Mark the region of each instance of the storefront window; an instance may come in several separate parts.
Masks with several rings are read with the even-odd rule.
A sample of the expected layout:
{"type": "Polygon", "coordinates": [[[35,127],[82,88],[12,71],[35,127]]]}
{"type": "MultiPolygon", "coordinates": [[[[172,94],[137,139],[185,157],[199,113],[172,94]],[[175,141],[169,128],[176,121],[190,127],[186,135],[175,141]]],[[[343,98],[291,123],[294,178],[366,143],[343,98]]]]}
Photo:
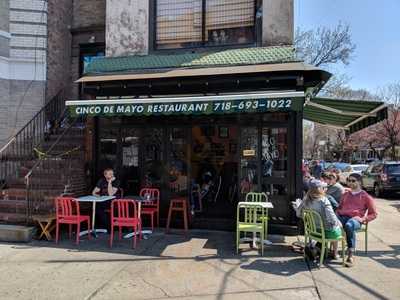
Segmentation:
{"type": "Polygon", "coordinates": [[[186,195],[188,190],[188,155],[187,130],[184,128],[171,128],[168,134],[169,144],[169,156],[168,160],[169,164],[169,186],[170,192],[172,196],[177,195],[186,195]]]}
{"type": "Polygon", "coordinates": [[[160,188],[162,180],[164,167],[162,140],[163,134],[163,129],[159,128],[151,128],[144,130],[143,143],[142,147],[143,151],[143,181],[142,186],[147,187],[155,187],[160,188]]]}
{"type": "Polygon", "coordinates": [[[241,170],[240,189],[240,193],[244,196],[248,193],[257,190],[258,180],[257,171],[258,159],[257,161],[258,151],[258,131],[256,127],[246,127],[241,129],[241,151],[240,155],[241,159],[240,162],[241,170]]]}
{"type": "Polygon", "coordinates": [[[286,178],[287,176],[288,156],[287,143],[287,128],[262,128],[262,177],[281,177],[286,178]]]}
{"type": "Polygon", "coordinates": [[[105,118],[101,120],[99,125],[100,129],[99,134],[99,175],[102,174],[103,170],[107,168],[113,168],[115,172],[118,168],[118,150],[117,148],[119,136],[119,128],[111,126],[110,127],[111,123],[110,119],[105,119],[105,118]]]}
{"type": "Polygon", "coordinates": [[[139,164],[140,130],[137,128],[125,128],[122,132],[122,171],[121,177],[122,183],[124,190],[125,195],[134,194],[138,194],[140,187],[140,181],[139,164]]]}

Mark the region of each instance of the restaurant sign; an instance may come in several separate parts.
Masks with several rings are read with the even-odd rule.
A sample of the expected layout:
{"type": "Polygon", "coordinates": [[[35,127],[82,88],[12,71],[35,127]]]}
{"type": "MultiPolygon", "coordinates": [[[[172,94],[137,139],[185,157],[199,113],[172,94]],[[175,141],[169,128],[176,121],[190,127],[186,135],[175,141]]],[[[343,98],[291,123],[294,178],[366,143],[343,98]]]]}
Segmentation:
{"type": "Polygon", "coordinates": [[[147,102],[117,103],[103,103],[106,101],[98,100],[99,104],[93,103],[96,101],[90,101],[90,104],[82,103],[84,101],[77,101],[75,106],[72,100],[67,102],[71,114],[75,116],[80,116],[84,115],[93,116],[142,116],[165,115],[174,115],[223,114],[238,113],[261,112],[284,111],[298,111],[302,109],[303,103],[302,99],[290,98],[283,98],[279,99],[260,99],[210,101],[190,101],[168,102],[152,102],[149,99],[147,102]]]}

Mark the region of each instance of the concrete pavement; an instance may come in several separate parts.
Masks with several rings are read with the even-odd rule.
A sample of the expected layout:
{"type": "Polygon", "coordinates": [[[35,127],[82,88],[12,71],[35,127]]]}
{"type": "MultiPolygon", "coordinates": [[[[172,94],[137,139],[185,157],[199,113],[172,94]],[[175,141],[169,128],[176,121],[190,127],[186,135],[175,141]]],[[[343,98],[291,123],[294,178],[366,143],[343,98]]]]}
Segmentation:
{"type": "Polygon", "coordinates": [[[192,231],[188,237],[181,235],[165,235],[161,232],[154,233],[148,240],[142,240],[137,250],[132,250],[130,241],[117,241],[111,250],[108,246],[107,235],[91,241],[82,240],[81,245],[76,246],[66,238],[57,246],[53,242],[37,241],[27,244],[0,244],[0,299],[241,299],[400,299],[400,293],[400,210],[400,200],[386,200],[378,199],[379,218],[370,225],[368,256],[364,255],[362,236],[359,235],[358,246],[359,250],[355,267],[351,268],[342,267],[339,261],[331,261],[320,269],[306,264],[301,255],[292,251],[289,247],[296,237],[273,236],[274,245],[267,247],[263,257],[243,244],[243,252],[238,257],[234,251],[234,233],[218,232],[192,231]]]}

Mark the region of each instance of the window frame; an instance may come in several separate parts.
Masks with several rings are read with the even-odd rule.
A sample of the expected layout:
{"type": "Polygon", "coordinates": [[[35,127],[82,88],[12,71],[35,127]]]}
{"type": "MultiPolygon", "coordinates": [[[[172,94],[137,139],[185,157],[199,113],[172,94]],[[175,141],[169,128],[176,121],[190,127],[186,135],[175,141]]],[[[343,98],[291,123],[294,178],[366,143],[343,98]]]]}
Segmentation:
{"type": "Polygon", "coordinates": [[[254,23],[252,32],[253,34],[253,41],[248,43],[234,43],[219,45],[207,45],[207,41],[205,41],[205,33],[206,27],[205,23],[206,17],[206,0],[199,0],[202,1],[202,38],[201,45],[197,46],[192,46],[177,48],[159,48],[157,44],[157,10],[158,0],[153,0],[155,1],[150,1],[150,10],[151,14],[150,19],[150,30],[149,34],[150,42],[150,52],[159,52],[172,53],[188,51],[188,50],[205,49],[221,50],[226,49],[245,48],[255,46],[257,45],[259,37],[257,35],[257,12],[260,7],[260,0],[254,0],[254,10],[253,15],[254,23]]]}

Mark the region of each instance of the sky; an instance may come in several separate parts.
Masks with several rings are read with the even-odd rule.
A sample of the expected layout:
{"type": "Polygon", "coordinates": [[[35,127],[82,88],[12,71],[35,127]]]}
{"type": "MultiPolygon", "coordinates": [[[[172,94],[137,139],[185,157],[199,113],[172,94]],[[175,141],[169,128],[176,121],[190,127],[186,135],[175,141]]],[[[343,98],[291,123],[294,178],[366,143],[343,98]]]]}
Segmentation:
{"type": "Polygon", "coordinates": [[[354,89],[364,88],[374,92],[380,87],[393,82],[400,82],[400,0],[295,0],[295,6],[294,10],[295,20],[295,28],[299,27],[305,30],[313,29],[322,26],[333,28],[340,22],[349,25],[353,42],[356,46],[353,59],[348,66],[338,65],[333,71],[337,71],[345,74],[350,77],[350,87],[354,89]]]}

